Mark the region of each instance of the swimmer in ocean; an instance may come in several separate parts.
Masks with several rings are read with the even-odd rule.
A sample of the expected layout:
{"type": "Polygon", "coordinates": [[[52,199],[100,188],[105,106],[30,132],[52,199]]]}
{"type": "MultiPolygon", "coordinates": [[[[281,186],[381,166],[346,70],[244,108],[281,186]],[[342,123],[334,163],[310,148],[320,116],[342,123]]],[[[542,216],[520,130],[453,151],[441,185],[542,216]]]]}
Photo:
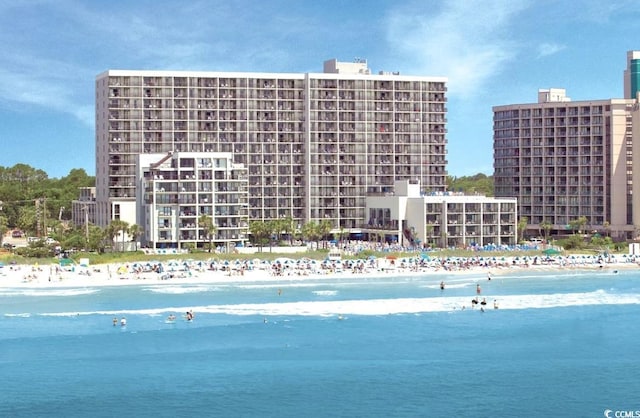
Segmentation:
{"type": "Polygon", "coordinates": [[[444,281],[441,281],[440,285],[440,289],[443,290],[445,289],[445,285],[444,281]]]}

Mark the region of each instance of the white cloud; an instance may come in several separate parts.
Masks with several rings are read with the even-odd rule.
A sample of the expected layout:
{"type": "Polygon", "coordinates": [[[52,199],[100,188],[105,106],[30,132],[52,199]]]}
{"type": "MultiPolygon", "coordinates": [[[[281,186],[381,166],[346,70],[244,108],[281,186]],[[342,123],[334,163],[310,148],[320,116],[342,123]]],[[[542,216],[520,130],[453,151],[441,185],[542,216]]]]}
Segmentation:
{"type": "Polygon", "coordinates": [[[538,52],[537,57],[540,58],[548,56],[553,55],[565,49],[567,47],[564,45],[553,43],[542,43],[537,48],[538,52]]]}
{"type": "Polygon", "coordinates": [[[516,56],[518,46],[510,36],[509,30],[513,18],[528,6],[524,0],[469,1],[458,0],[433,4],[442,4],[442,8],[438,9],[421,2],[416,3],[413,7],[396,11],[390,16],[388,37],[392,47],[400,50],[404,59],[412,64],[412,73],[449,77],[449,93],[463,98],[472,96],[480,91],[488,80],[501,72],[504,66],[516,56]]]}

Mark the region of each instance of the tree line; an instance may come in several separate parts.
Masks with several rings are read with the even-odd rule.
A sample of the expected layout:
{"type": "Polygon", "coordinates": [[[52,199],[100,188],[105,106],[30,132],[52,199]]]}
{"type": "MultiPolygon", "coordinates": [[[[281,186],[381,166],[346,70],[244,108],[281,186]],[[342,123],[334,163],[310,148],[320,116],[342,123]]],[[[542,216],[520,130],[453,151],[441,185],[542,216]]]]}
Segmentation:
{"type": "Polygon", "coordinates": [[[25,164],[17,164],[12,167],[0,167],[0,227],[4,228],[3,233],[8,229],[19,229],[31,235],[35,235],[40,224],[40,229],[48,225],[53,225],[57,222],[67,221],[71,219],[71,201],[78,199],[79,187],[94,187],[96,178],[88,175],[83,169],[72,169],[67,176],[59,178],[50,178],[43,170],[37,169],[25,164]]]}

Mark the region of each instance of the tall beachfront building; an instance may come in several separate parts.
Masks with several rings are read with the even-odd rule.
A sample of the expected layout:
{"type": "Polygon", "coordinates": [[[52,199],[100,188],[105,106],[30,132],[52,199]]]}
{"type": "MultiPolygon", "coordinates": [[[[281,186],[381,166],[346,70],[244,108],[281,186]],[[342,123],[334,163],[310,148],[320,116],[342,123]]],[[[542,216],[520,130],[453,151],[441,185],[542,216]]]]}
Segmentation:
{"type": "Polygon", "coordinates": [[[632,111],[634,99],[615,99],[580,101],[571,101],[562,89],[539,90],[537,103],[497,106],[493,108],[494,120],[494,176],[496,197],[514,197],[518,198],[519,216],[528,218],[528,235],[541,234],[545,225],[550,224],[552,234],[571,232],[569,225],[583,216],[587,219],[584,229],[610,233],[617,238],[632,238],[634,231],[632,200],[632,111]]]}
{"type": "Polygon", "coordinates": [[[349,63],[325,61],[323,73],[265,73],[109,70],[96,77],[96,223],[102,227],[114,219],[137,223],[136,195],[140,193],[135,166],[139,155],[174,152],[203,153],[231,153],[234,163],[243,164],[248,170],[248,211],[250,220],[265,220],[291,217],[299,226],[307,221],[330,220],[335,231],[359,232],[365,221],[365,196],[372,194],[392,193],[395,180],[419,180],[423,192],[441,192],[446,190],[446,79],[441,77],[422,77],[383,72],[373,75],[364,59],[349,63]]]}
{"type": "Polygon", "coordinates": [[[637,95],[640,90],[640,51],[627,51],[627,66],[623,73],[624,81],[624,98],[629,99],[637,99],[637,95]]]}

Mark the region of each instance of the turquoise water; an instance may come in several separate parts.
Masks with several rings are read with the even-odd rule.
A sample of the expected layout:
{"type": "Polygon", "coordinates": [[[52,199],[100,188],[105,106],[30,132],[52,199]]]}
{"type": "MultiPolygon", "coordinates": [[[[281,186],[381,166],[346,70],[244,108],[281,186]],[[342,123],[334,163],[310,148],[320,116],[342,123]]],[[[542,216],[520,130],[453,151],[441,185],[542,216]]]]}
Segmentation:
{"type": "Polygon", "coordinates": [[[362,278],[355,276],[342,279],[206,285],[156,284],[93,288],[0,289],[0,366],[1,372],[0,417],[173,417],[180,416],[209,417],[419,417],[537,417],[544,416],[603,417],[603,411],[640,411],[640,356],[638,348],[640,325],[640,282],[637,272],[579,272],[545,275],[522,270],[487,282],[485,275],[362,278]],[[478,282],[488,302],[485,312],[470,307],[478,282]],[[127,327],[112,326],[112,317],[127,317],[127,327]],[[188,322],[181,315],[193,308],[196,320],[188,322]],[[174,324],[164,322],[170,312],[179,317],[174,324]],[[438,288],[441,279],[448,284],[443,292],[438,288]],[[501,309],[492,309],[495,298],[501,309]]]}

